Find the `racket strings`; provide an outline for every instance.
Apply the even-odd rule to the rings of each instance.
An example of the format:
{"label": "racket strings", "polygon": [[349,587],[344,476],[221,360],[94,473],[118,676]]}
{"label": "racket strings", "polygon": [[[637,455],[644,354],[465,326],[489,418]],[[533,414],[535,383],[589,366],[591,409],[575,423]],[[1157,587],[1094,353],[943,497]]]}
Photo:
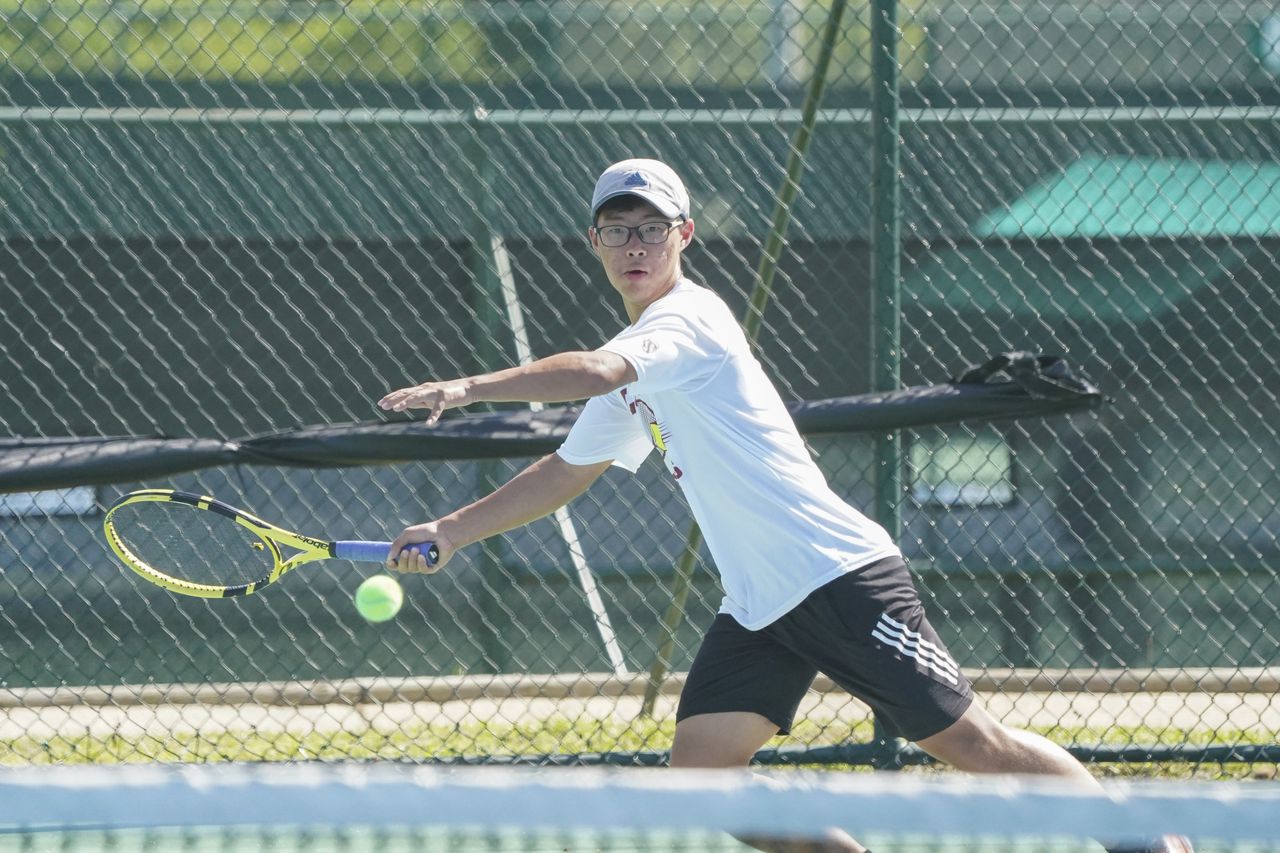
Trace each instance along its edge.
{"label": "racket strings", "polygon": [[116,510],[113,521],[116,532],[126,548],[138,559],[156,572],[179,580],[212,585],[233,585],[259,580],[273,569],[272,553],[260,537],[228,517],[217,513],[199,510],[183,504],[162,501],[123,505]]}

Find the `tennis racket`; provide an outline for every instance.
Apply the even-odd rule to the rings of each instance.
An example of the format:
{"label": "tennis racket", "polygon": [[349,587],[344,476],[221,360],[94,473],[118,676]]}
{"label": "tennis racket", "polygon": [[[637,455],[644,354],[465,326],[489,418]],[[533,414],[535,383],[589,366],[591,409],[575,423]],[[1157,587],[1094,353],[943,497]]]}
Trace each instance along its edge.
{"label": "tennis racket", "polygon": [[[107,541],[121,562],[148,581],[178,594],[206,598],[252,595],[302,564],[330,558],[384,564],[389,555],[391,542],[354,540],[328,541],[290,532],[209,496],[164,489],[149,489],[128,493],[110,505],[103,522]],[[433,542],[418,546],[430,564],[436,564],[440,554]]]}

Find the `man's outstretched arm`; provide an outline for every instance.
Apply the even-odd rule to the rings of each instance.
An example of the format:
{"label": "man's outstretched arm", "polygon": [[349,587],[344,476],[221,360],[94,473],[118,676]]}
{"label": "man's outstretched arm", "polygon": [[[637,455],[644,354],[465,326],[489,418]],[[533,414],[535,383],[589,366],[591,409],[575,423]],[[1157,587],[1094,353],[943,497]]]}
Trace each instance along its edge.
{"label": "man's outstretched arm", "polygon": [[482,402],[561,402],[584,399],[605,394],[636,380],[635,370],[627,360],[615,353],[604,351],[563,352],[523,365],[487,374],[442,381],[431,381],[390,392],[377,403],[386,411],[403,411],[409,408],[424,408],[430,411],[425,423],[434,424],[446,409]]}
{"label": "man's outstretched arm", "polygon": [[[535,462],[490,494],[442,518],[405,528],[392,543],[388,566],[403,572],[434,572],[443,567],[457,550],[470,544],[529,523],[550,514],[583,493],[610,465],[611,461],[575,466],[553,453]],[[434,541],[439,552],[438,562],[430,566],[413,545]]]}

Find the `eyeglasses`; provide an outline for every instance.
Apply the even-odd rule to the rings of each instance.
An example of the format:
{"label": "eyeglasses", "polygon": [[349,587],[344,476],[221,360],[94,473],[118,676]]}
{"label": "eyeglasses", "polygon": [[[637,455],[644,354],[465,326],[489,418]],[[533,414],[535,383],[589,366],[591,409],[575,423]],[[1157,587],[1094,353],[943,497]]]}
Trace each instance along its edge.
{"label": "eyeglasses", "polygon": [[641,242],[647,244],[662,244],[667,240],[670,230],[682,224],[681,222],[647,222],[635,227],[623,225],[609,225],[593,228],[603,246],[614,248],[627,245],[633,232],[637,233]]}

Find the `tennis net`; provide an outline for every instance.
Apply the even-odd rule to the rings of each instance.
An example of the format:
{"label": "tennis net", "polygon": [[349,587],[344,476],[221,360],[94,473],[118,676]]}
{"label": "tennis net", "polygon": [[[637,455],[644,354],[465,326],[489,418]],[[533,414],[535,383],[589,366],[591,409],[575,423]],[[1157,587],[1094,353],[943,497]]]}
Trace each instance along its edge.
{"label": "tennis net", "polygon": [[774,773],[588,768],[454,768],[377,764],[227,765],[51,767],[0,770],[0,850],[308,851],[723,851],[748,850],[737,838],[769,839],[801,849],[839,827],[878,851],[1100,851],[1093,837],[1131,843],[1173,832],[1195,839],[1199,851],[1280,851],[1280,787],[1272,783],[1110,782],[1100,794],[1039,779],[795,771]]}

